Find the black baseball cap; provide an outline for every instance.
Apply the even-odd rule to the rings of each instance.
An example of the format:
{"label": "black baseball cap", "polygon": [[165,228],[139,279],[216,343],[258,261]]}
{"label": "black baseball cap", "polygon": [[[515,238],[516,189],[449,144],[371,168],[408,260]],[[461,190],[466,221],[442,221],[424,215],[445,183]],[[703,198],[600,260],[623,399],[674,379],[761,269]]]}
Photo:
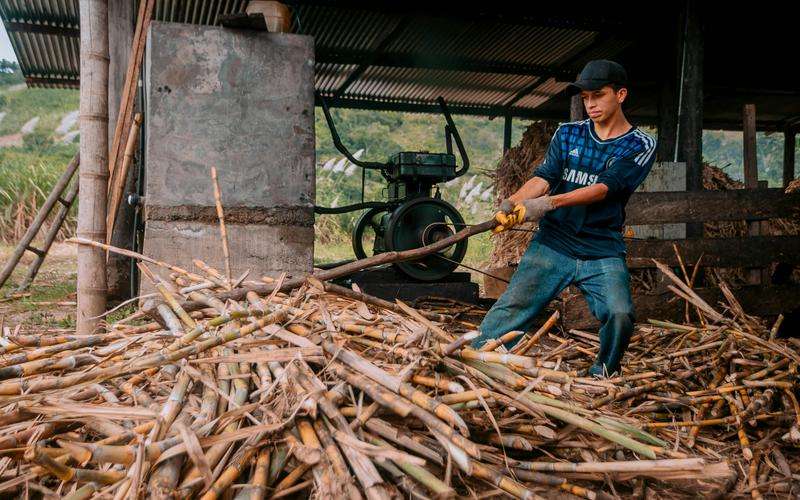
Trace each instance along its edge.
{"label": "black baseball cap", "polygon": [[573,95],[579,93],[584,90],[597,90],[606,85],[614,84],[624,86],[627,84],[627,74],[624,68],[618,63],[608,60],[592,60],[587,63],[581,72],[577,80],[573,83],[568,84],[566,91],[568,95]]}

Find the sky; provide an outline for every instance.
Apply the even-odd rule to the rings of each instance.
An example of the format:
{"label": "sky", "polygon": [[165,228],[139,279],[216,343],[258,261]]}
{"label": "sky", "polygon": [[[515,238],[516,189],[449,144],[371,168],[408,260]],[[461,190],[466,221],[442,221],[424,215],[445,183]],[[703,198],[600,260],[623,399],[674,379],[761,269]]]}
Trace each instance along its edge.
{"label": "sky", "polygon": [[5,28],[4,24],[0,21],[0,59],[5,59],[13,61],[17,60],[12,47]]}

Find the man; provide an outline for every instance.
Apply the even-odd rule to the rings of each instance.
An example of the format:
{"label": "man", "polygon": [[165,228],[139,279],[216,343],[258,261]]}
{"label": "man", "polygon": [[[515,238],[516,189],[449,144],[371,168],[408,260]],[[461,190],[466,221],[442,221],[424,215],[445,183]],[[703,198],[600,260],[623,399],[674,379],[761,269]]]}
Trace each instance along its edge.
{"label": "man", "polygon": [[487,314],[480,327],[481,335],[472,343],[477,347],[510,331],[530,329],[535,316],[568,285],[575,284],[584,295],[593,314],[601,322],[599,352],[588,373],[603,376],[620,371],[620,362],[632,334],[634,317],[622,234],[625,216],[624,208],[630,196],[646,177],[653,164],[656,140],[629,124],[621,107],[627,96],[627,75],[622,65],[606,60],[594,60],[587,64],[576,81],[568,86],[569,95],[580,94],[589,119],[562,124],[553,136],[544,161],[522,187],[502,203],[495,217],[500,224],[494,231],[501,231],[523,222],[539,222],[539,230],[524,255],[506,291]]}

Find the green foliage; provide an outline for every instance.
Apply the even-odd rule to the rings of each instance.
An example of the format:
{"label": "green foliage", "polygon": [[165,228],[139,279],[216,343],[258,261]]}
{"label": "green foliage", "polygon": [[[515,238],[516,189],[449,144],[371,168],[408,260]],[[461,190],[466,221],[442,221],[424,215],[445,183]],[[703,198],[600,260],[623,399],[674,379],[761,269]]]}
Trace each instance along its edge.
{"label": "green foliage", "polygon": [[40,130],[37,130],[32,133],[28,134],[23,137],[23,149],[32,152],[45,153],[53,148],[54,144],[52,136],[48,133]]}
{"label": "green foliage", "polygon": [[[742,133],[737,131],[712,131],[706,130],[703,134],[703,155],[705,160],[723,169],[735,180],[743,181],[743,156]],[[782,181],[784,139],[782,133],[773,133],[757,132],[757,161],[760,180],[767,180],[770,187],[781,187]],[[800,147],[800,137],[796,138],[795,148]]]}
{"label": "green foliage", "polygon": [[21,72],[17,63],[3,58],[0,62],[0,86],[17,84],[24,82],[24,77]]}

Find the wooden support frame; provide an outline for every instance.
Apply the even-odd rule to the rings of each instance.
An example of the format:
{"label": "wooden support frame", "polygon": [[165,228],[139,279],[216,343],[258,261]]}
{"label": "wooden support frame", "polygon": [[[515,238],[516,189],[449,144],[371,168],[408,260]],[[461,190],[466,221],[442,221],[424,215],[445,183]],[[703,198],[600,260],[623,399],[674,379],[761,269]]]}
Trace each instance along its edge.
{"label": "wooden support frame", "polygon": [[[703,191],[702,176],[703,169],[702,158],[702,144],[704,93],[703,89],[704,81],[704,43],[700,13],[699,0],[686,0],[682,23],[683,29],[681,39],[681,73],[679,95],[679,115],[677,128],[678,160],[686,163],[687,191]],[[703,237],[703,224],[691,224],[687,225],[687,237]]]}
{"label": "wooden support frame", "polygon": [[[76,155],[70,162],[61,177],[56,183],[31,224],[0,272],[0,287],[2,287],[13,272],[27,249],[37,254],[37,259],[23,282],[18,289],[23,289],[27,287],[35,276],[57,233],[77,193],[77,182],[72,190],[65,197],[64,194],[79,165],[79,155]],[[62,207],[45,238],[45,245],[40,249],[36,249],[31,246],[34,240],[56,203],[61,203]]]}
{"label": "wooden support frame", "polygon": [[685,222],[690,223],[698,223],[710,221],[723,221],[760,220],[784,217],[795,217],[800,215],[800,192],[785,194],[781,188],[766,189],[694,192],[669,192],[633,193],[626,208],[626,224],[656,224]]}
{"label": "wooden support frame", "polygon": [[[756,108],[755,104],[744,104],[742,113],[743,121],[743,165],[745,189],[759,189],[757,158],[757,140],[756,117]],[[768,277],[763,270],[756,267],[749,267],[747,273],[747,279],[750,284],[757,284],[768,282]],[[762,235],[767,226],[760,221],[750,221],[748,224],[748,234],[752,237]]]}
{"label": "wooden support frame", "polygon": [[786,187],[795,179],[796,171],[795,166],[796,160],[795,156],[796,144],[796,130],[791,125],[787,125],[784,130],[784,145],[783,168],[783,186]]}
{"label": "wooden support frame", "polygon": [[503,152],[504,154],[511,148],[513,119],[511,115],[504,115],[504,124],[503,147]]}

